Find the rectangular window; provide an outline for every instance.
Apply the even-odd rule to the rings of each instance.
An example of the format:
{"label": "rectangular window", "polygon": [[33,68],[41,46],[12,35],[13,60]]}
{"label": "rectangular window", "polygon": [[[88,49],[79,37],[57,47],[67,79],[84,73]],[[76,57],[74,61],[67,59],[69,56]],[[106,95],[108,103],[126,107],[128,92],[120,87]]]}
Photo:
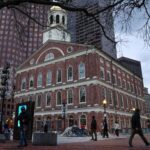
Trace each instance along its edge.
{"label": "rectangular window", "polygon": [[107,98],[106,99],[108,100],[109,104],[113,104],[112,95],[112,91],[108,89],[107,92],[106,96]]}
{"label": "rectangular window", "polygon": [[104,80],[105,79],[104,68],[102,66],[100,69],[100,78]]}

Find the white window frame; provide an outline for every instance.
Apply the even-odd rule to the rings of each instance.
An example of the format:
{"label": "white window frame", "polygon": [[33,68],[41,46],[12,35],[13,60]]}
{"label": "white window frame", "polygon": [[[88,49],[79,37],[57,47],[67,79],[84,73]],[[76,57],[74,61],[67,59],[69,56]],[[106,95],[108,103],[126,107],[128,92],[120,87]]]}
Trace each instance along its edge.
{"label": "white window frame", "polygon": [[[56,96],[56,106],[61,106],[62,104],[62,92],[60,91],[57,91]],[[61,97],[61,101],[59,105],[58,102],[58,93],[60,92],[61,96],[60,94]]]}
{"label": "white window frame", "polygon": [[[79,103],[81,104],[82,103],[86,103],[86,88],[83,86],[79,88]],[[81,94],[81,89],[84,89],[85,95],[85,101],[83,102],[81,102],[81,96],[80,92]]]}
{"label": "white window frame", "polygon": [[[73,81],[73,67],[71,66],[70,65],[67,69],[67,81]],[[72,75],[70,79],[69,78],[69,70],[71,67]]]}
{"label": "white window frame", "polygon": [[84,79],[85,77],[85,63],[81,62],[78,66],[79,79]]}
{"label": "white window frame", "polygon": [[[68,89],[67,92],[67,103],[68,105],[72,105],[73,104],[73,90],[72,89]],[[71,91],[72,93],[72,103],[69,103],[69,91]]]}
{"label": "white window frame", "polygon": [[[42,95],[40,94],[38,94],[36,98],[36,108],[41,108],[42,100]],[[38,102],[38,98],[40,95],[41,99],[40,106],[37,106]]]}
{"label": "white window frame", "polygon": [[[57,81],[55,82],[60,83],[62,83],[62,70],[60,69],[57,70],[57,75],[56,76],[57,78],[56,79]],[[58,81],[59,73],[60,70],[60,75],[61,81]]]}
{"label": "white window frame", "polygon": [[[21,90],[26,90],[26,78],[23,78],[21,82]],[[25,84],[25,88],[23,88],[23,84]]]}
{"label": "white window frame", "polygon": [[47,61],[55,59],[54,58],[54,54],[53,53],[49,53],[45,56],[44,62]]}
{"label": "white window frame", "polygon": [[[107,71],[106,76],[106,80],[107,82],[111,82],[111,76],[110,71]],[[107,75],[108,76],[109,74],[109,81],[108,79]]]}
{"label": "white window frame", "polygon": [[[34,87],[34,78],[32,74],[29,79],[29,89],[35,88]],[[30,82],[33,81],[33,87],[30,86]]]}
{"label": "white window frame", "polygon": [[[46,94],[46,107],[51,107],[51,93],[49,92],[47,93]],[[50,98],[50,105],[47,105],[47,98],[49,94]]]}
{"label": "white window frame", "polygon": [[[37,78],[37,87],[42,87],[43,77],[41,72],[39,72]],[[39,85],[39,83],[40,83],[40,84]]]}
{"label": "white window frame", "polygon": [[[100,67],[100,79],[105,80],[105,74],[104,67]],[[101,72],[103,72],[103,77],[101,76]]]}
{"label": "white window frame", "polygon": [[[47,86],[52,84],[52,74],[51,70],[48,70],[46,74],[46,84]],[[50,81],[50,82],[49,83],[49,81]]]}

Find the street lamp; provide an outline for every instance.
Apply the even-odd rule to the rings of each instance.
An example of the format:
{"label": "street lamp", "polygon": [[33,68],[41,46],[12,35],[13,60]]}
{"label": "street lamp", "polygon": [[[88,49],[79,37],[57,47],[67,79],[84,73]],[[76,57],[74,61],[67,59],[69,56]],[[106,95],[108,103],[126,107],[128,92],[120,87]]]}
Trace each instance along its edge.
{"label": "street lamp", "polygon": [[135,110],[135,108],[132,108],[133,113]]}
{"label": "street lamp", "polygon": [[66,105],[67,107],[66,102],[63,102],[62,105],[62,117],[64,121],[64,131],[66,127],[65,120],[66,122]]}
{"label": "street lamp", "polygon": [[107,100],[105,98],[103,101],[104,112],[104,116],[106,119],[106,108]]}

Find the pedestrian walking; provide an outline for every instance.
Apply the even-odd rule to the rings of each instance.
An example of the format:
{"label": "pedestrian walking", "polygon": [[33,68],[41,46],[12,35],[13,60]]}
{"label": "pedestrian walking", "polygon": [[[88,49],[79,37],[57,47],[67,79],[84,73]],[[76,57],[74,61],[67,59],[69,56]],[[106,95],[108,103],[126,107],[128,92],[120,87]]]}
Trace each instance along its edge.
{"label": "pedestrian walking", "polygon": [[[97,141],[97,123],[95,117],[96,116],[92,116],[91,128],[91,132],[92,138],[91,140]],[[93,137],[95,136],[95,138]],[[93,135],[94,133],[94,136]]]}
{"label": "pedestrian walking", "polygon": [[134,113],[131,119],[131,130],[132,128],[131,134],[129,140],[129,146],[132,147],[133,147],[132,142],[133,139],[135,134],[139,134],[139,135],[147,146],[149,145],[149,144],[146,138],[144,137],[143,132],[141,127],[140,118],[140,109],[136,108]]}
{"label": "pedestrian walking", "polygon": [[114,128],[116,136],[119,136],[119,130],[120,126],[119,128],[119,123],[116,121],[114,125]]}
{"label": "pedestrian walking", "polygon": [[29,116],[27,112],[26,111],[25,107],[21,107],[21,112],[19,116],[18,115],[18,119],[20,122],[20,141],[18,147],[28,146],[27,145],[27,141],[26,134],[29,121]]}
{"label": "pedestrian walking", "polygon": [[105,116],[103,123],[103,137],[104,139],[106,135],[107,139],[109,137],[108,134],[108,127],[106,118]]}

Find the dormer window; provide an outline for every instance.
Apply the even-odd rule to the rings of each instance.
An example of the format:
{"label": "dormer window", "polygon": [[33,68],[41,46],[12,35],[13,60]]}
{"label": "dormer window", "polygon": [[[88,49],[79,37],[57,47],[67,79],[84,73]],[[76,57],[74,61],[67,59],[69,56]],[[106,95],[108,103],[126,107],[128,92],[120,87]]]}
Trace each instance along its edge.
{"label": "dormer window", "polygon": [[45,57],[44,61],[48,61],[54,59],[54,54],[52,53],[48,53]]}

